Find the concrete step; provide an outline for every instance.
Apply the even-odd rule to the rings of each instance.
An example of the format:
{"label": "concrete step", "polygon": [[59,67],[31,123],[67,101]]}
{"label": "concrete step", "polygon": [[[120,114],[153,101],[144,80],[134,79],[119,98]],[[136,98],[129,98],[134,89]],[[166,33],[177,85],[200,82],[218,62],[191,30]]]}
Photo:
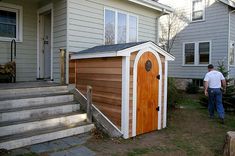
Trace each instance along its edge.
{"label": "concrete step", "polygon": [[61,103],[45,105],[33,106],[29,107],[25,107],[13,109],[4,109],[0,110],[0,122],[11,121],[16,121],[33,118],[39,118],[52,115],[56,115],[73,112],[79,110],[80,110],[80,104],[78,104],[74,102],[70,102],[66,103]]}
{"label": "concrete step", "polygon": [[40,143],[58,139],[71,136],[80,134],[88,132],[94,128],[94,124],[88,124],[85,122],[77,124],[76,124],[72,126],[59,126],[48,128],[43,129],[36,131],[31,131],[14,135],[8,136],[0,137],[0,149],[8,149],[8,150],[22,147],[26,146]]}
{"label": "concrete step", "polygon": [[46,86],[44,87],[40,87],[24,88],[20,88],[0,89],[0,98],[8,98],[18,96],[36,95],[42,95],[56,93],[64,93],[68,92],[68,90],[67,86]]}
{"label": "concrete step", "polygon": [[74,112],[61,115],[57,115],[46,117],[38,118],[23,120],[12,122],[6,122],[0,123],[0,137],[3,136],[12,135],[25,132],[39,129],[43,127],[44,128],[48,128],[57,126],[61,125],[68,126],[82,122],[86,121],[87,117],[86,113],[85,113],[78,111],[76,112]]}
{"label": "concrete step", "polygon": [[55,94],[37,95],[29,96],[13,97],[6,99],[8,98],[0,98],[0,110],[3,109],[11,109],[23,107],[27,107],[40,105],[44,105],[56,103],[60,102],[60,103],[72,101],[74,100],[74,98],[72,94],[68,94],[58,93],[60,94]]}

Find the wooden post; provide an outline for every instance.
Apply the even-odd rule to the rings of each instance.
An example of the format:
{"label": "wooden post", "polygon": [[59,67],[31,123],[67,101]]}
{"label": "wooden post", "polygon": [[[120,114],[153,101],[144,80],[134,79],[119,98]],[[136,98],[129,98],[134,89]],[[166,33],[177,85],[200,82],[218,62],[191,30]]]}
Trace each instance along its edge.
{"label": "wooden post", "polygon": [[65,49],[61,48],[60,49],[60,62],[61,76],[61,84],[65,84]]}
{"label": "wooden post", "polygon": [[87,121],[88,123],[92,123],[92,87],[91,86],[87,86]]}

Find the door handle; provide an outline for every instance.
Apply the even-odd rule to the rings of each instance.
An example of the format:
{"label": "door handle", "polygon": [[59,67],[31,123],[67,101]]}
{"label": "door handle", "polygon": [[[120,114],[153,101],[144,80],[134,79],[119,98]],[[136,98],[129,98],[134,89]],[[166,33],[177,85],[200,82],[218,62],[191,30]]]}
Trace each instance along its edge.
{"label": "door handle", "polygon": [[155,109],[158,111],[160,111],[160,107],[159,106]]}
{"label": "door handle", "polygon": [[159,81],[161,77],[160,74],[156,76],[156,77]]}

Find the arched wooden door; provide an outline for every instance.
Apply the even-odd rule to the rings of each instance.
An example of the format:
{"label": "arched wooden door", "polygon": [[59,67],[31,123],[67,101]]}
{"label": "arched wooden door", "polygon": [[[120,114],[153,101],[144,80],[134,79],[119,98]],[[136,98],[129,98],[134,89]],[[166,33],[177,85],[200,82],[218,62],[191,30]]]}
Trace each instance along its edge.
{"label": "arched wooden door", "polygon": [[159,109],[158,105],[159,83],[159,67],[158,62],[156,57],[153,53],[149,52],[145,52],[140,58],[138,63],[137,74],[137,110],[136,133],[137,135],[145,133],[159,129],[158,128],[158,113]]}

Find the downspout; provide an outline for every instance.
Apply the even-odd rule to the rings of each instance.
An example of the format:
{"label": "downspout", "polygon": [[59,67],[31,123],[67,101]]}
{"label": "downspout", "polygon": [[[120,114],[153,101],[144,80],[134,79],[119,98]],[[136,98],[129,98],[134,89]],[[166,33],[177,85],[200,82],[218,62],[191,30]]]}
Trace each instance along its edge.
{"label": "downspout", "polygon": [[[228,72],[230,69],[229,57],[230,53],[230,42],[231,38],[230,40],[231,35],[230,37],[231,29],[231,14],[235,12],[235,10],[233,10],[229,12],[229,21],[227,22],[229,22],[228,26],[229,24],[228,35],[228,56],[227,54],[228,58],[227,57],[228,60]],[[229,75],[228,73],[228,77],[229,79]]]}
{"label": "downspout", "polygon": [[157,27],[156,32],[156,42],[158,46],[159,44],[159,38],[160,26],[160,22],[159,21],[160,17],[161,17],[166,14],[167,14],[165,10],[166,9],[162,9],[160,16],[157,17],[156,20]]}

